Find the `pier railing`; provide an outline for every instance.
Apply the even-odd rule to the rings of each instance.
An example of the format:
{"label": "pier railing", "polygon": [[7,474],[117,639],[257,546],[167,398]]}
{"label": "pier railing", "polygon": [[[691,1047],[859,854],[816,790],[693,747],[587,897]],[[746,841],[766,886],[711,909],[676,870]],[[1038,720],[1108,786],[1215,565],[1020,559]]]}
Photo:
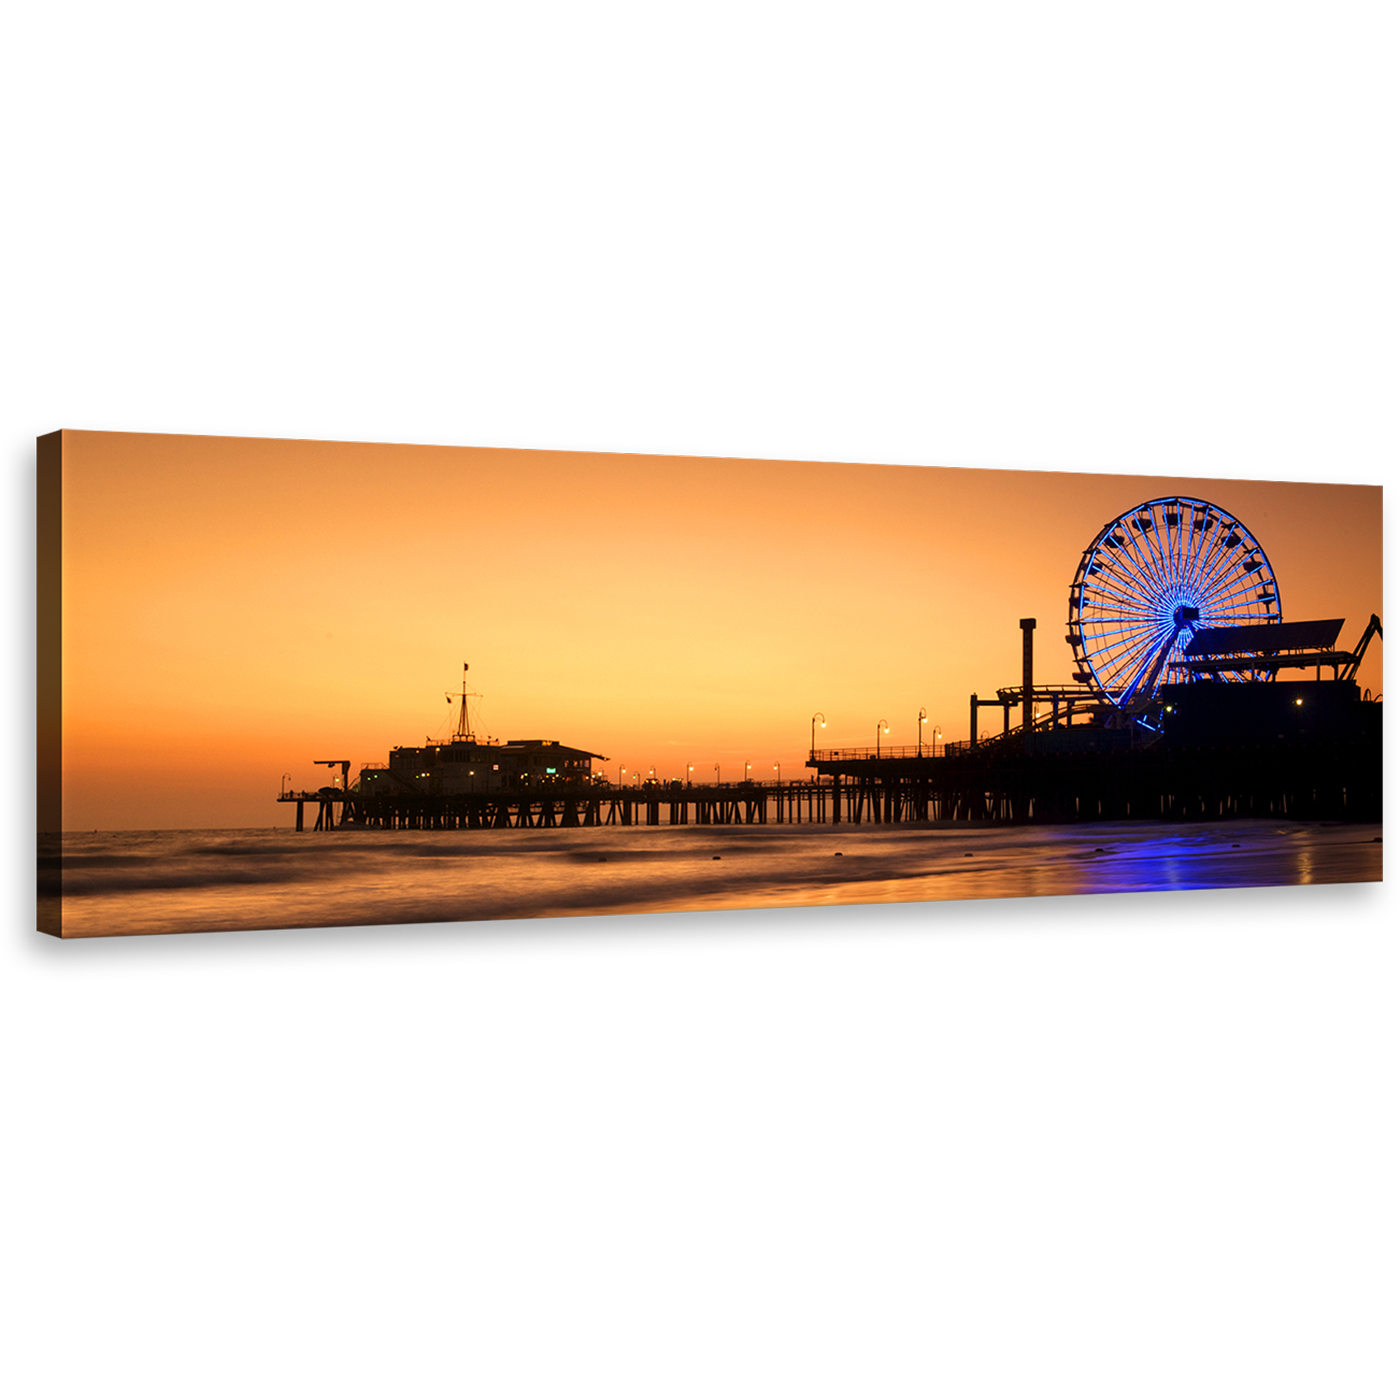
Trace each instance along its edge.
{"label": "pier railing", "polygon": [[967,749],[969,745],[964,741],[942,744],[925,744],[921,746],[885,746],[881,747],[810,750],[808,763],[825,763],[870,760],[901,760],[952,756]]}

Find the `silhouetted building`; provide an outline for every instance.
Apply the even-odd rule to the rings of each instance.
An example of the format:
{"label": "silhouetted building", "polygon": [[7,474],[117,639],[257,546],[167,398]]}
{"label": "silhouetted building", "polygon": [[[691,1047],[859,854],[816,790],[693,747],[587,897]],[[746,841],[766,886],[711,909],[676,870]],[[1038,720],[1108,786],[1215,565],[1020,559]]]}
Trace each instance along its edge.
{"label": "silhouetted building", "polygon": [[1162,733],[1167,746],[1219,744],[1267,744],[1345,741],[1364,737],[1367,724],[1378,723],[1380,706],[1363,703],[1356,682],[1343,680],[1282,680],[1221,684],[1200,683],[1170,684],[1162,687]]}
{"label": "silhouetted building", "polygon": [[603,756],[546,739],[509,740],[504,743],[481,743],[471,739],[456,738],[442,743],[391,749],[387,765],[367,765],[361,769],[359,785],[362,796],[405,794],[447,795],[535,786],[585,785],[593,780],[592,760],[604,761]]}

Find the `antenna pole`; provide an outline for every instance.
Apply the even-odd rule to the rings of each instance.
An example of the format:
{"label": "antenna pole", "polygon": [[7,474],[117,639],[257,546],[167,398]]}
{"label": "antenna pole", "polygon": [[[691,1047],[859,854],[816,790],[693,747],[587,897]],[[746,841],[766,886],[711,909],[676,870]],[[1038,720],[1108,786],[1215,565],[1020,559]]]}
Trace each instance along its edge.
{"label": "antenna pole", "polygon": [[460,705],[459,716],[455,735],[456,739],[474,742],[474,735],[471,731],[469,723],[468,706],[468,697],[481,698],[473,692],[466,692],[466,676],[469,669],[469,664],[464,662],[462,688],[460,694]]}

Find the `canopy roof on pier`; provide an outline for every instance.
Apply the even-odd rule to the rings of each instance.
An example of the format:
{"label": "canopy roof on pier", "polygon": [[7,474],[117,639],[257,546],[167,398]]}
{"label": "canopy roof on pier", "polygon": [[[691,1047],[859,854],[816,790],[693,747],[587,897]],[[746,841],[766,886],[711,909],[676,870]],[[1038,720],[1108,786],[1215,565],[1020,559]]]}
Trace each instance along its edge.
{"label": "canopy roof on pier", "polygon": [[1327,620],[1261,624],[1198,629],[1184,649],[1185,655],[1202,656],[1308,649],[1329,649],[1334,645],[1344,619]]}

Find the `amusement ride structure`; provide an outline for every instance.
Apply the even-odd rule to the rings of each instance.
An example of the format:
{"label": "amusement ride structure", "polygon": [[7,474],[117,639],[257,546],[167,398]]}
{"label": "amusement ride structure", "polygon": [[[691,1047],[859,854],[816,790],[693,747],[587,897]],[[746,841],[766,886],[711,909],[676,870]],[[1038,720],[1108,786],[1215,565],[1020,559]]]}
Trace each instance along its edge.
{"label": "amusement ride structure", "polygon": [[[1069,593],[1068,642],[1074,651],[1076,681],[1090,685],[1110,704],[1134,714],[1150,710],[1162,680],[1186,678],[1185,650],[1199,629],[1275,624],[1283,620],[1278,584],[1266,554],[1249,530],[1236,518],[1208,502],[1185,496],[1150,500],[1106,524],[1083,554]],[[1254,680],[1266,678],[1258,668],[1224,672],[1229,679]]]}

